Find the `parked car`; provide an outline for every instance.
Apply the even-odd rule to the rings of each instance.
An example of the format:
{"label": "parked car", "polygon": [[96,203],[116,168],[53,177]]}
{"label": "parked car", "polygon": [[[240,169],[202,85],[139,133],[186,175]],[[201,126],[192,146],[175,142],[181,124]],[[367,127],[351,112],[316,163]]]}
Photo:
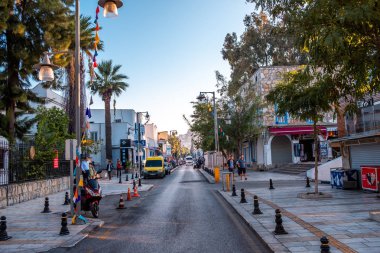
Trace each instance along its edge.
{"label": "parked car", "polygon": [[164,165],[164,161],[163,157],[159,156],[155,156],[153,157],[148,157],[146,160],[146,161],[143,172],[144,178],[153,177],[159,177],[164,178],[166,174],[166,170]]}
{"label": "parked car", "polygon": [[171,171],[173,168],[171,164],[167,162],[164,162],[165,169],[165,173],[166,175],[170,175],[171,173]]}

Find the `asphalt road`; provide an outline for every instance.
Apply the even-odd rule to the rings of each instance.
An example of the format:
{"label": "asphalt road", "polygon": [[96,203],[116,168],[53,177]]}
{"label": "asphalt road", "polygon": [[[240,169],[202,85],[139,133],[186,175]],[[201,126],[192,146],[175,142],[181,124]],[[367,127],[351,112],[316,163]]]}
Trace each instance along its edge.
{"label": "asphalt road", "polygon": [[72,248],[63,248],[51,250],[50,252],[131,252],[135,253],[160,252],[219,252],[242,252],[256,252],[261,253],[270,252],[229,205],[221,198],[215,190],[215,185],[208,184],[202,175],[191,167],[181,167],[164,179],[151,179],[146,181],[155,185],[155,187],[136,201],[126,203],[130,206],[123,210],[116,210],[115,206],[120,196],[109,196],[102,200],[100,207],[101,211],[100,218],[105,221],[105,225],[93,232],[84,240]]}

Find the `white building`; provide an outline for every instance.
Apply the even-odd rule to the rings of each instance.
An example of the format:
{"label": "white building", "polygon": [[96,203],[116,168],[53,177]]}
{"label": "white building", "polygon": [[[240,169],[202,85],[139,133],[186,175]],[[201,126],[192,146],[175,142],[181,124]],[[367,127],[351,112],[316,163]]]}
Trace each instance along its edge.
{"label": "white building", "polygon": [[178,137],[180,139],[181,143],[181,145],[189,149],[190,150],[192,146],[192,134],[190,130],[188,130],[186,134],[179,134]]}
{"label": "white building", "polygon": [[[136,163],[135,152],[135,148],[133,143],[134,137],[135,126],[136,118],[136,114],[134,110],[130,109],[116,109],[115,111],[111,109],[111,118],[112,140],[112,152],[113,162],[115,166],[117,159],[121,158],[120,149],[121,140],[129,140],[128,145],[127,160],[133,162],[131,163]],[[99,152],[91,155],[93,160],[96,165],[100,165],[102,169],[105,168],[107,163],[106,159],[105,138],[106,140],[105,129],[105,109],[91,109],[91,113],[92,117],[89,119],[90,125],[90,138],[94,141],[100,143],[98,148]]]}

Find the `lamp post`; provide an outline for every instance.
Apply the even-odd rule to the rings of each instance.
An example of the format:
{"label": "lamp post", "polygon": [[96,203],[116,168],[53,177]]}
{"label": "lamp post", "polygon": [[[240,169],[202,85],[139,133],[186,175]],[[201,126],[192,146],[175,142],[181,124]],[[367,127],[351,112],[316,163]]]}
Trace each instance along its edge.
{"label": "lamp post", "polygon": [[[80,116],[80,78],[80,12],[80,0],[75,0],[75,50],[74,54],[75,60],[75,77],[74,81],[76,98],[75,100],[76,128],[77,149],[80,154],[81,152],[81,139]],[[69,51],[61,51],[59,52],[51,53],[45,52],[44,55],[43,62],[39,64],[34,65],[35,69],[39,70],[39,74],[38,76],[41,81],[54,81],[54,74],[53,69],[59,68],[58,66],[51,64],[49,59],[49,55],[60,53],[72,53]],[[122,7],[123,4],[121,0],[99,0],[98,5],[104,8],[104,17],[114,17],[118,16],[118,8]],[[79,182],[81,173],[76,173],[76,179],[78,195],[80,192]],[[75,214],[76,213],[77,217],[80,215],[81,205],[80,201],[78,201]],[[77,171],[81,170],[81,164],[79,164],[79,168],[77,168]],[[70,182],[70,188],[73,188],[72,182]],[[71,195],[71,200],[73,197]],[[73,173],[71,170],[71,174]]]}
{"label": "lamp post", "polygon": [[215,92],[200,92],[200,95],[196,98],[201,101],[205,99],[205,94],[209,94],[208,93],[212,94],[213,98],[214,116],[214,133],[215,145],[215,149],[218,153],[219,151],[219,142],[218,129],[217,116],[217,112],[215,96]]}
{"label": "lamp post", "polygon": [[138,115],[145,114],[145,117],[147,120],[146,124],[149,120],[149,116],[150,117],[148,112],[147,111],[145,112],[136,112],[136,118],[138,133],[138,148],[137,148],[139,163],[139,173],[141,178],[142,172],[142,161],[141,157],[142,153],[141,148],[141,131],[140,120],[140,116]]}

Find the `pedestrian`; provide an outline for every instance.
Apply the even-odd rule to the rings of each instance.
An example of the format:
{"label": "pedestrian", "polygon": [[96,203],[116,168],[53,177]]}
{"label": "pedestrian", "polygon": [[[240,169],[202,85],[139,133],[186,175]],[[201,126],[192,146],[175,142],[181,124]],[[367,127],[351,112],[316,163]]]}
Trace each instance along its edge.
{"label": "pedestrian", "polygon": [[84,184],[87,184],[88,178],[90,173],[89,170],[89,158],[84,155],[82,155],[82,159],[81,166],[84,182]]}
{"label": "pedestrian", "polygon": [[230,173],[231,171],[234,175],[234,170],[235,162],[232,155],[230,155],[228,160],[227,161],[227,167]]}
{"label": "pedestrian", "polygon": [[113,166],[112,161],[110,158],[108,161],[107,168],[106,168],[108,172],[109,180],[113,179],[112,178],[112,175],[111,174],[114,167]]}
{"label": "pedestrian", "polygon": [[122,166],[121,162],[118,158],[117,161],[117,166],[116,164],[117,168],[117,176],[120,177],[121,177],[121,174]]}
{"label": "pedestrian", "polygon": [[244,159],[244,155],[241,155],[237,162],[238,172],[239,175],[241,179],[242,181],[244,176],[245,180],[247,180],[246,171],[246,163]]}

